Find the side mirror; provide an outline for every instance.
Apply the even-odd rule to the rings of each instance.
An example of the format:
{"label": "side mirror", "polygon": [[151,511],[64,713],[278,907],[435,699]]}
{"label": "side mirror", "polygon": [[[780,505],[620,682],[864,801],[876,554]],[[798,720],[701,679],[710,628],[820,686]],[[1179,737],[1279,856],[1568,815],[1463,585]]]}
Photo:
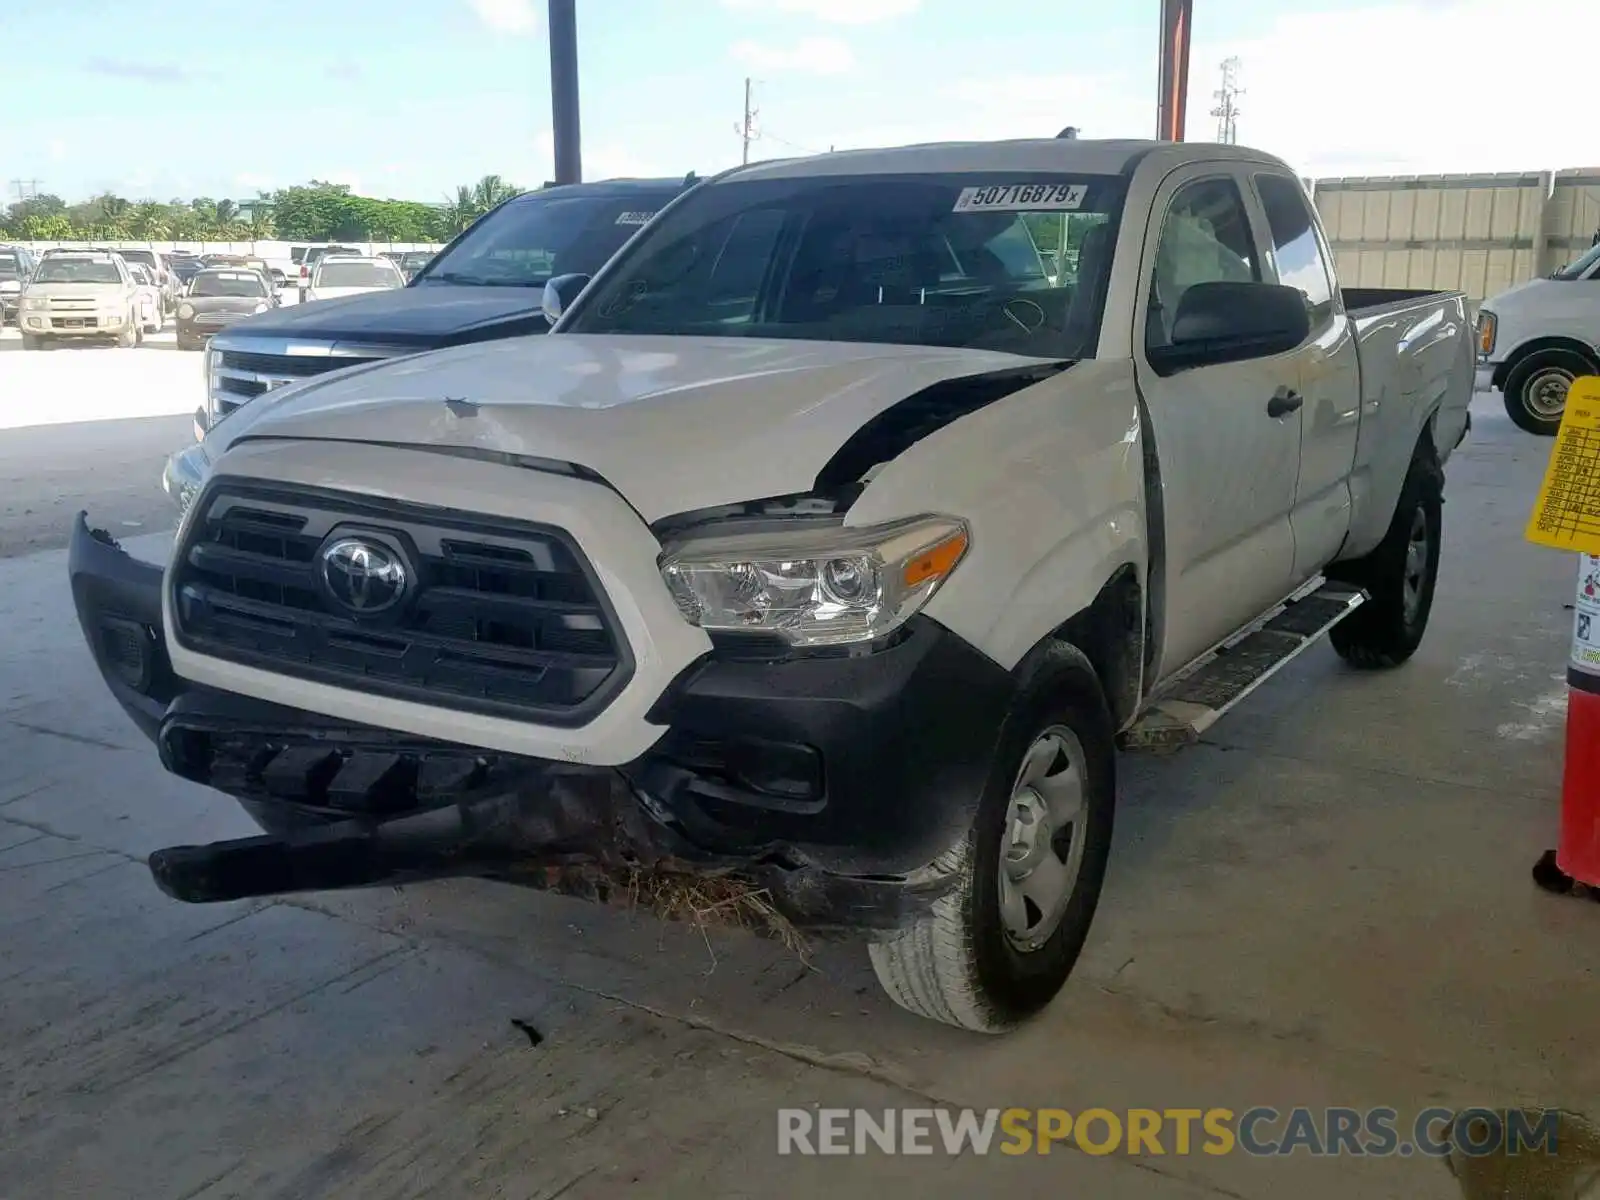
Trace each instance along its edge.
{"label": "side mirror", "polygon": [[1310,311],[1304,293],[1292,287],[1260,283],[1208,282],[1191,286],[1180,300],[1171,331],[1171,345],[1151,348],[1146,353],[1152,365],[1162,372],[1277,355],[1295,349],[1311,335]]}
{"label": "side mirror", "polygon": [[588,284],[591,276],[584,274],[568,274],[554,277],[545,284],[542,300],[543,315],[550,325],[554,325]]}

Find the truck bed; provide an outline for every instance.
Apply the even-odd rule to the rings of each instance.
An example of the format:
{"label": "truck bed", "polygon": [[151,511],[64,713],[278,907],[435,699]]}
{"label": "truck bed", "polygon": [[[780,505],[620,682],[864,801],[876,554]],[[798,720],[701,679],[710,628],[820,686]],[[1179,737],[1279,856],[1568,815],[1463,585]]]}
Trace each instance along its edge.
{"label": "truck bed", "polygon": [[1347,315],[1354,319],[1372,315],[1379,311],[1404,307],[1411,302],[1431,298],[1445,298],[1458,293],[1420,289],[1386,288],[1341,288],[1340,292]]}

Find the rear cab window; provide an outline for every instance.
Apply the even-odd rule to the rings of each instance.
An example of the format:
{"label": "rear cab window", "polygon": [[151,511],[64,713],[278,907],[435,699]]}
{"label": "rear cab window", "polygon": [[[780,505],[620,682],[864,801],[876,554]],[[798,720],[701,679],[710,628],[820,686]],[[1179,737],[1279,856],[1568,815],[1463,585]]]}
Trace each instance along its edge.
{"label": "rear cab window", "polygon": [[1279,283],[1300,290],[1306,299],[1314,328],[1331,318],[1334,308],[1333,276],[1317,233],[1315,222],[1301,187],[1296,181],[1285,176],[1262,173],[1253,178],[1265,212],[1273,245],[1273,255]]}

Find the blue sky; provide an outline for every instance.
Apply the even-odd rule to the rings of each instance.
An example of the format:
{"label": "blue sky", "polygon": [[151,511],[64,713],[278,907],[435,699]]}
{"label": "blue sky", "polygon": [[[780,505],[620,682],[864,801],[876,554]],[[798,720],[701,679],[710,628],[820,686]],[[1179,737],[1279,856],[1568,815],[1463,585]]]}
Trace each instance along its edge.
{"label": "blue sky", "polygon": [[[529,186],[550,176],[548,51],[543,35],[544,0],[295,0],[208,6],[188,0],[56,0],[52,5],[0,0],[0,43],[10,50],[0,120],[0,187],[19,177],[74,201],[107,188],[133,197],[232,196],[319,178],[347,181],[366,194],[430,200],[492,171]],[[754,76],[759,134],[752,157],[941,138],[1049,135],[1074,123],[1088,136],[1147,136],[1153,127],[1158,0],[1005,0],[579,0],[585,175],[707,173],[738,161],[743,78]],[[1600,164],[1600,132],[1579,71],[1548,70],[1528,89],[1494,62],[1547,62],[1563,28],[1587,40],[1592,0],[1285,0],[1197,0],[1189,136],[1211,137],[1211,94],[1223,56],[1242,58],[1241,140],[1280,153],[1307,174],[1546,169]]]}

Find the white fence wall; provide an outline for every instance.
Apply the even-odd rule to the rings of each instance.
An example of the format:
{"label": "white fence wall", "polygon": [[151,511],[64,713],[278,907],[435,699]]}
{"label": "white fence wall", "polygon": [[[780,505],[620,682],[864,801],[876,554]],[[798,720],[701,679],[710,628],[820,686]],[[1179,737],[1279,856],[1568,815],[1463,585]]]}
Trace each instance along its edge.
{"label": "white fence wall", "polygon": [[1313,196],[1331,242],[1342,281],[1349,286],[1463,290],[1475,302],[1553,270],[1588,250],[1600,225],[1600,169],[1526,173],[1332,178],[1312,181]]}
{"label": "white fence wall", "polygon": [[292,246],[311,246],[336,244],[353,248],[365,254],[376,254],[386,251],[436,251],[442,247],[442,243],[369,242],[312,243],[269,240],[226,242],[114,241],[78,242],[16,242],[36,250],[66,246],[90,246],[112,249],[149,249],[162,252],[177,250],[188,251],[198,254],[233,254],[254,256],[269,261],[290,261]]}

